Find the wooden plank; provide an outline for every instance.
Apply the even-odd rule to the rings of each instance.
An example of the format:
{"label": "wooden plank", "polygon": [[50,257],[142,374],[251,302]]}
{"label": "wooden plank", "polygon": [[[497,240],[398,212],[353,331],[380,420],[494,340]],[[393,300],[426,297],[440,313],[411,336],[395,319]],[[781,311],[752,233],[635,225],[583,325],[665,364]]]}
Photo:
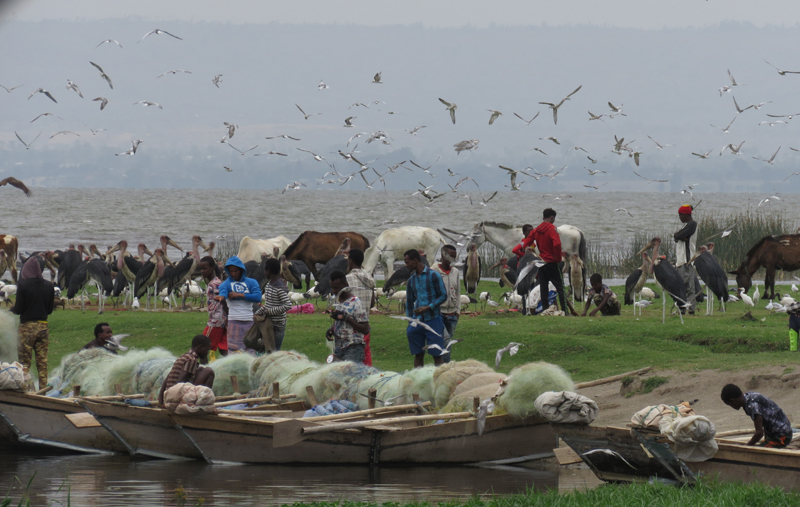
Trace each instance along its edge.
{"label": "wooden plank", "polygon": [[101,424],[90,414],[86,412],[78,412],[80,413],[66,414],[65,413],[65,417],[77,428],[84,428],[101,427]]}
{"label": "wooden plank", "polygon": [[256,411],[234,410],[223,409],[219,411],[219,415],[243,415],[259,417],[268,417],[274,415],[288,415],[293,412],[290,410],[266,410]]}
{"label": "wooden plank", "polygon": [[560,465],[565,465],[577,463],[582,462],[582,460],[578,454],[569,447],[563,447],[559,448],[553,449],[553,453],[554,453],[557,460]]}
{"label": "wooden plank", "polygon": [[312,386],[306,386],[306,390],[307,396],[312,407],[318,405],[318,401],[315,394],[314,390]]}
{"label": "wooden plank", "polygon": [[44,388],[32,394],[39,395],[43,395],[53,389],[53,385],[49,385]]}
{"label": "wooden plank", "polygon": [[368,409],[374,409],[376,404],[377,389],[373,388],[368,389]]}
{"label": "wooden plank", "polygon": [[240,392],[239,388],[238,379],[236,375],[231,375],[230,378],[231,383],[233,392],[235,393],[239,393]]}
{"label": "wooden plank", "polygon": [[648,372],[652,370],[652,367],[646,367],[641,369],[612,376],[587,382],[579,383],[575,385],[575,389],[580,389],[611,383],[622,379],[626,377],[633,376],[638,376]]}

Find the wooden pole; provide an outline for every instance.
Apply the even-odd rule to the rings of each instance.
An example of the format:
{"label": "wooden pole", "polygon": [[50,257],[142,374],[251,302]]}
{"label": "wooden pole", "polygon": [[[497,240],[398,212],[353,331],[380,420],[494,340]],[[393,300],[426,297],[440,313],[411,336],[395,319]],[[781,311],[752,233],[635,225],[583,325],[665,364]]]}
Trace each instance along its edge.
{"label": "wooden pole", "polygon": [[39,395],[43,395],[53,389],[53,385],[49,385],[44,388],[32,394]]}
{"label": "wooden pole", "polygon": [[114,384],[114,387],[116,395],[122,395],[123,393],[122,394],[121,384]]}
{"label": "wooden pole", "polygon": [[461,412],[457,413],[418,415],[401,417],[378,419],[372,419],[363,421],[343,422],[303,428],[303,434],[311,434],[342,430],[346,429],[361,428],[376,425],[386,425],[398,423],[445,419],[464,419],[473,417],[472,412]]}
{"label": "wooden pole", "polygon": [[626,377],[633,376],[639,376],[652,370],[652,367],[646,367],[641,369],[604,378],[592,381],[575,384],[575,389],[581,389],[614,382]]}
{"label": "wooden pole", "polygon": [[374,409],[376,404],[377,389],[373,388],[368,389],[368,409]]}
{"label": "wooden pole", "polygon": [[476,415],[478,413],[480,406],[480,398],[476,396],[476,397],[473,398],[473,411]]}
{"label": "wooden pole", "polygon": [[[303,421],[316,422],[341,419],[358,418],[376,414],[406,411],[420,408],[419,406],[411,404],[406,405],[390,406],[339,414],[334,414],[326,416],[319,416],[306,418],[302,418]],[[427,401],[422,403],[423,408],[431,405],[431,402]]]}
{"label": "wooden pole", "polygon": [[99,401],[97,400],[106,401],[123,401],[126,399],[142,399],[146,396],[143,394],[134,394],[126,395],[121,395],[97,396],[85,396],[81,398],[92,401]]}
{"label": "wooden pole", "polygon": [[231,375],[230,378],[232,389],[234,393],[236,393],[240,392],[237,376],[235,375]]}
{"label": "wooden pole", "polygon": [[291,410],[270,410],[256,411],[234,410],[220,410],[218,415],[243,415],[259,417],[266,417],[276,415],[286,415],[291,413]]}
{"label": "wooden pole", "polygon": [[312,407],[318,405],[318,403],[314,390],[312,386],[307,386],[306,389],[307,396]]}
{"label": "wooden pole", "polygon": [[81,385],[76,385],[74,386],[73,387],[73,397],[76,398],[80,396]]}
{"label": "wooden pole", "polygon": [[273,387],[272,392],[272,397],[276,399],[280,399],[280,387],[279,382],[273,382],[272,387]]}

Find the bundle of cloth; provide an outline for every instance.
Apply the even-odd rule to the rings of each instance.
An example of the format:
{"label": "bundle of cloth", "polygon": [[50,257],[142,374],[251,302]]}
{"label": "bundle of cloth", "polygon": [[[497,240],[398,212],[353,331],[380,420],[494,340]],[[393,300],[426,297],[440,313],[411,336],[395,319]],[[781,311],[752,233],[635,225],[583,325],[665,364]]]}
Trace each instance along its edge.
{"label": "bundle of cloth", "polygon": [[677,405],[668,405],[664,404],[645,407],[632,416],[631,421],[635,428],[644,428],[658,431],[669,439],[673,443],[675,454],[686,462],[698,462],[707,460],[713,457],[718,450],[718,446],[714,438],[716,431],[714,424],[707,417],[697,414],[687,401]]}

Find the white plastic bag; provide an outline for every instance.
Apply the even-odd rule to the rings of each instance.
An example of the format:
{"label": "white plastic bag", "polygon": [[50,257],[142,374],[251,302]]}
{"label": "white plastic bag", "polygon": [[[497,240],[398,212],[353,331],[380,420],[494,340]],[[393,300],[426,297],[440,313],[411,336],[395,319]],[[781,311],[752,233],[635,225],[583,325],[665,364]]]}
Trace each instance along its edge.
{"label": "white plastic bag", "polygon": [[669,424],[663,424],[662,433],[675,443],[675,454],[686,462],[698,462],[708,460],[716,454],[718,446],[714,438],[716,432],[714,424],[707,417],[698,415],[674,418]]}
{"label": "white plastic bag", "polygon": [[595,401],[589,398],[570,391],[552,392],[544,393],[537,398],[534,403],[536,409],[540,415],[551,422],[568,424],[572,423],[579,424],[591,424],[597,417],[599,408]]}
{"label": "white plastic bag", "polygon": [[216,408],[214,407],[215,397],[212,390],[205,386],[200,386],[189,383],[179,383],[167,390],[164,395],[165,408],[168,412],[180,415],[203,415],[216,413]]}
{"label": "white plastic bag", "polygon": [[0,365],[0,390],[18,391],[22,392],[26,391],[28,382],[26,381],[23,366],[18,362],[9,363],[3,362]]}

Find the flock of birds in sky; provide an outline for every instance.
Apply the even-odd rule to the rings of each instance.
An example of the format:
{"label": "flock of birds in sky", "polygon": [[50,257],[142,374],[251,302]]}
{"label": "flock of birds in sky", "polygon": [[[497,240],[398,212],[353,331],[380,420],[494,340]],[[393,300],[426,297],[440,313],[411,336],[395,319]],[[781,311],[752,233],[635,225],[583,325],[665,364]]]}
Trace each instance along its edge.
{"label": "flock of birds in sky", "polygon": [[[400,169],[436,178],[433,169],[441,157],[437,157],[432,163],[422,163],[409,159],[390,165],[384,164],[385,170],[378,170],[375,159],[363,162],[357,149],[359,139],[366,144],[379,143],[390,146],[393,140],[383,129],[373,132],[357,132],[348,139],[345,149],[335,152],[341,159],[339,167],[319,151],[295,146],[297,155],[325,165],[326,172],[316,181],[320,185],[343,185],[359,180],[370,190],[381,184],[385,190],[388,176]],[[464,191],[473,184],[478,194],[477,204],[485,206],[497,195],[497,191],[485,196],[476,180],[447,168],[446,173],[437,169],[438,175],[447,177],[446,190],[439,180],[428,185],[420,181],[419,188],[412,196],[420,196],[427,205],[445,196],[468,199],[474,205],[473,196]],[[563,173],[567,166],[542,172],[532,167],[517,169],[498,164],[499,174],[509,177],[507,188],[517,192],[528,180],[553,179]],[[243,156],[252,152],[252,156],[272,156],[289,157],[291,152],[271,151],[255,152],[261,143],[242,150],[231,143],[239,126],[231,122],[223,122],[224,134],[220,141]],[[610,151],[617,156],[629,156],[637,167],[645,160],[645,151],[631,146],[635,141],[615,136],[613,143],[609,142]],[[749,110],[757,111],[771,102],[762,102],[741,107],[733,95],[731,100],[737,114],[724,128],[710,125],[728,135],[735,131],[734,124],[739,116]],[[582,90],[582,85],[554,102],[540,101],[540,105],[546,106],[552,113],[553,124],[558,124],[558,111],[569,106],[572,97]],[[604,121],[628,115],[623,109],[624,104],[616,105],[608,101],[608,111],[598,114],[588,110],[588,121]],[[384,101],[376,100],[370,103],[356,102],[347,108],[355,113],[344,118],[342,128],[354,128],[358,117],[354,111],[382,105]],[[787,123],[798,114],[767,114],[768,119],[758,124],[772,126]],[[477,150],[480,142],[477,138],[457,142],[453,147],[457,154]],[[108,87],[107,94],[112,96],[114,88],[112,77],[96,62],[88,61],[98,72],[98,76]],[[719,157],[728,152],[734,156],[742,156],[745,140],[728,143],[719,151]],[[458,107],[455,102],[439,98],[452,123],[456,124]],[[746,85],[737,82],[729,69],[728,76],[730,83],[719,88],[719,95],[730,94],[738,87]],[[181,37],[161,29],[155,29],[145,34],[136,44],[141,43],[152,35],[163,35],[182,41]],[[28,95],[28,101],[38,94],[57,104],[54,94],[39,86]],[[129,149],[119,152],[115,156],[135,156],[143,140],[133,139]],[[30,190],[18,179],[11,177],[0,181],[0,186],[9,184],[21,189],[30,197]],[[490,126],[501,120],[505,113],[489,108],[487,120]],[[306,122],[324,113],[306,111],[300,104],[294,104]],[[264,137],[266,141],[280,139],[300,143],[302,138],[285,134]],[[66,79],[66,89],[84,99],[83,93],[77,83]],[[596,164],[599,158],[577,144],[570,149],[584,152],[589,163]],[[283,188],[283,193],[307,187],[306,182],[292,181]],[[162,109],[162,104],[141,99],[132,105]],[[780,145],[769,158],[751,157],[772,166],[781,149]],[[529,120],[515,111],[512,115],[528,126],[540,116],[540,110]],[[90,100],[97,102],[100,110],[104,111],[111,100],[103,95]],[[649,183],[668,183],[668,179],[651,179],[633,169],[633,174]],[[162,72],[156,79],[172,75],[193,73],[182,68]],[[42,133],[27,141],[15,131],[17,139],[29,150]],[[672,144],[663,143],[648,135],[656,150],[675,148]],[[405,129],[406,135],[417,136],[427,125],[419,125]],[[67,129],[51,134],[50,139],[60,135],[81,137],[79,133]],[[697,184],[690,184],[681,189],[680,193],[694,199],[693,191]],[[370,83],[377,85],[384,84],[382,72],[376,72]],[[209,80],[217,88],[224,87],[221,73]],[[600,179],[606,171],[587,168],[588,175]],[[105,39],[95,49],[108,44],[124,48],[116,39]],[[538,138],[542,142],[561,145],[561,141],[553,136]],[[716,150],[691,153],[701,159],[708,159]],[[781,69],[764,60],[782,76],[800,73]],[[598,191],[609,182],[599,182],[582,187]],[[773,195],[761,200],[759,206],[781,198]],[[317,86],[320,93],[330,88],[322,79]],[[9,93],[25,85],[0,86]],[[46,111],[33,119],[32,124],[44,116],[60,117]],[[547,157],[546,146],[530,149]],[[619,208],[614,211],[633,216],[626,208]],[[558,194],[553,199],[570,198],[568,194]],[[226,172],[234,172],[234,167],[222,166]],[[89,129],[93,135],[106,129]],[[784,181],[800,173],[792,172]],[[790,147],[794,152],[800,149]]]}

